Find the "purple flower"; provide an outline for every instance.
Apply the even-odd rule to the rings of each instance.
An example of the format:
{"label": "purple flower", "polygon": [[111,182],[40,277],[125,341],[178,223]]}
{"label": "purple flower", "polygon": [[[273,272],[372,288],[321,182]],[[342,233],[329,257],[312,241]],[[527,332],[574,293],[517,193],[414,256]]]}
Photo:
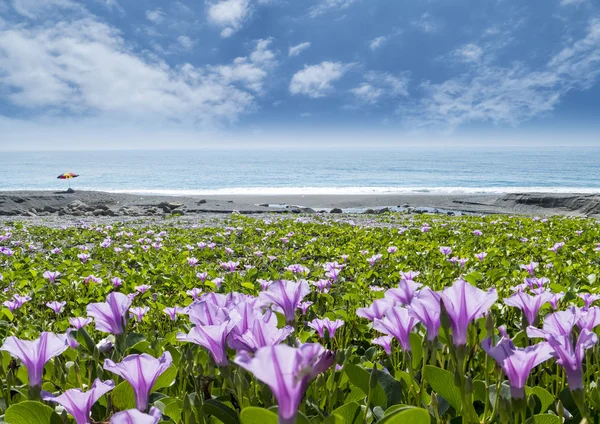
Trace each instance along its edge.
{"label": "purple flower", "polygon": [[341,270],[340,268],[333,268],[328,271],[325,274],[326,277],[334,282],[336,282],[338,281]]}
{"label": "purple flower", "polygon": [[69,322],[75,329],[79,329],[82,328],[92,322],[92,318],[75,317],[73,318],[69,318]]}
{"label": "purple flower", "polygon": [[600,299],[600,295],[596,294],[584,293],[578,293],[577,296],[584,300],[585,306],[587,308],[589,308],[592,303]]}
{"label": "purple flower", "polygon": [[148,415],[136,409],[132,409],[119,412],[113,415],[110,420],[110,424],[157,424],[160,422],[162,415],[159,409],[155,407],[151,407]]}
{"label": "purple flower", "polygon": [[428,340],[433,341],[438,335],[440,324],[440,316],[441,312],[440,301],[441,297],[439,293],[433,291],[427,287],[423,287],[413,298],[411,302],[407,307],[408,311],[422,323],[427,330]]}
{"label": "purple flower", "polygon": [[372,267],[378,262],[381,260],[382,256],[381,254],[376,254],[367,259],[367,261],[370,265]]}
{"label": "purple flower", "polygon": [[579,314],[579,318],[577,322],[577,326],[581,329],[586,329],[592,331],[596,326],[600,325],[600,308],[596,306],[589,308],[584,308],[580,309]]}
{"label": "purple flower", "polygon": [[220,263],[220,267],[229,272],[234,272],[239,265],[239,262],[229,261],[227,262]]}
{"label": "purple flower", "polygon": [[562,249],[564,247],[565,243],[563,242],[559,242],[555,244],[553,244],[555,245],[547,250],[550,250],[554,252],[554,253],[558,253],[558,251]]}
{"label": "purple flower", "polygon": [[104,369],[118,375],[129,382],[134,390],[136,403],[136,408],[141,411],[145,411],[148,407],[148,401],[152,388],[159,376],[171,366],[172,362],[172,358],[170,352],[166,351],[157,359],[147,354],[134,354],[126,357],[118,364],[107,358],[104,363]]}
{"label": "purple flower", "polygon": [[82,253],[76,256],[80,259],[82,263],[86,263],[90,258],[91,257],[90,255],[85,253]]}
{"label": "purple flower", "polygon": [[422,285],[411,280],[407,280],[401,279],[398,285],[398,288],[394,288],[387,290],[384,296],[389,299],[399,304],[406,305],[410,303],[413,297],[417,291]]}
{"label": "purple flower", "polygon": [[560,292],[560,293],[553,294],[552,299],[551,297],[548,301],[552,307],[555,311],[558,309],[558,303],[564,296],[564,292]]}
{"label": "purple flower", "polygon": [[169,316],[172,321],[174,321],[177,319],[177,315],[185,313],[185,309],[178,306],[174,306],[176,307],[167,307],[163,309],[163,312]]}
{"label": "purple flower", "polygon": [[196,277],[200,279],[202,283],[204,283],[208,277],[208,273],[206,272],[198,272],[197,274],[196,272]]}
{"label": "purple flower", "polygon": [[321,279],[312,283],[321,293],[326,293],[328,292],[330,287],[331,287],[331,281],[325,279]]}
{"label": "purple flower", "polygon": [[277,320],[275,316],[269,312],[264,316],[256,311],[252,311],[250,321],[243,325],[243,320],[237,311],[232,311],[231,315],[233,319],[237,320],[236,326],[231,331],[228,338],[228,343],[231,348],[237,350],[243,350],[254,353],[261,347],[275,345],[281,343],[293,331],[293,327],[287,326],[280,329],[277,326]]}
{"label": "purple flower", "polygon": [[547,340],[554,350],[553,355],[556,359],[556,362],[563,367],[566,373],[569,389],[572,391],[583,389],[583,361],[585,357],[585,350],[592,348],[598,341],[597,335],[586,329],[582,329],[575,343],[571,342],[571,335],[556,336],[550,335]]}
{"label": "purple flower", "polygon": [[89,275],[84,279],[84,283],[87,284],[91,281],[95,283],[101,283],[102,281],[102,279],[93,275]]}
{"label": "purple flower", "polygon": [[197,325],[190,330],[189,334],[181,333],[177,333],[177,340],[184,342],[191,342],[201,346],[208,350],[213,358],[217,366],[223,367],[228,365],[227,352],[226,353],[227,343],[227,338],[235,323],[234,321],[226,321],[216,325]]}
{"label": "purple flower", "polygon": [[134,307],[129,309],[130,315],[131,317],[135,318],[137,322],[141,322],[146,313],[149,311],[149,307],[145,306],[146,307]]}
{"label": "purple flower", "polygon": [[55,282],[59,277],[61,274],[61,273],[56,271],[52,272],[50,271],[46,271],[43,273],[43,277],[46,279],[51,283],[55,283]]}
{"label": "purple flower", "polygon": [[137,286],[136,285],[135,290],[142,294],[146,293],[147,291],[151,289],[151,286],[146,284],[141,284],[143,285]]}
{"label": "purple flower", "polygon": [[114,288],[116,288],[122,285],[123,284],[122,280],[118,277],[114,277],[110,280],[113,285]]}
{"label": "purple flower", "polygon": [[301,309],[303,315],[306,315],[308,308],[314,303],[310,301],[299,302],[298,308]]}
{"label": "purple flower", "polygon": [[284,280],[280,280],[273,283],[269,286],[268,290],[260,293],[259,297],[264,304],[274,304],[285,316],[287,322],[290,323],[295,320],[295,311],[305,296],[311,292],[307,282],[303,280],[298,282]]}
{"label": "purple flower", "polygon": [[212,280],[212,281],[215,285],[217,289],[221,286],[224,280],[225,279],[221,277],[217,277]]}
{"label": "purple flower", "polygon": [[324,349],[321,345],[308,343],[296,348],[285,345],[267,346],[258,350],[252,358],[246,352],[240,352],[236,358],[235,363],[254,374],[256,378],[269,386],[278,403],[279,424],[291,424],[295,423],[298,408],[310,381],[334,364],[335,357],[333,353]]}
{"label": "purple flower", "polygon": [[440,252],[445,255],[448,256],[452,253],[452,249],[449,247],[443,246],[439,248]]}
{"label": "purple flower", "polygon": [[520,268],[525,270],[532,276],[534,275],[535,271],[539,264],[536,262],[532,262],[528,264],[524,264],[520,265]]}
{"label": "purple flower", "polygon": [[194,301],[198,300],[198,298],[202,293],[202,289],[198,288],[194,288],[190,290],[185,291],[188,296],[191,296]]}
{"label": "purple flower", "polygon": [[327,330],[330,338],[333,339],[335,336],[335,331],[344,325],[344,321],[339,319],[332,321],[328,318],[322,319],[315,319],[308,323],[307,325],[317,331],[319,337],[324,338],[325,336],[325,330]]}
{"label": "purple flower", "polygon": [[3,305],[8,308],[10,312],[13,312],[20,307],[18,302],[15,300],[8,300],[3,302]]}
{"label": "purple flower", "polygon": [[445,288],[442,293],[442,300],[450,319],[453,341],[455,345],[466,345],[467,339],[467,332],[470,322],[483,316],[496,301],[498,298],[495,287],[486,292],[475,287],[460,278],[450,287]]}
{"label": "purple flower", "polygon": [[482,231],[478,230],[475,230],[471,233],[476,236],[481,236],[483,234]]}
{"label": "purple flower", "polygon": [[369,307],[365,308],[358,308],[356,311],[357,316],[373,321],[373,320],[382,318],[388,310],[395,306],[395,301],[391,300],[393,299],[386,298],[375,300]]}
{"label": "purple flower", "polygon": [[412,329],[418,322],[416,318],[410,314],[408,310],[402,306],[397,306],[385,312],[385,316],[381,319],[374,319],[373,328],[378,331],[396,338],[399,342],[403,350],[407,351],[411,351],[410,340],[410,334]]}
{"label": "purple flower", "polygon": [[8,352],[14,357],[18,358],[28,371],[30,387],[37,387],[41,386],[44,366],[50,359],[59,355],[69,348],[69,346],[66,339],[50,332],[42,332],[38,338],[32,341],[19,339],[13,336],[8,336],[0,349]]}
{"label": "purple flower", "polygon": [[55,301],[47,303],[46,302],[46,306],[53,310],[56,314],[60,314],[63,310],[63,309],[66,304],[66,302],[64,301],[62,302]]}
{"label": "purple flower", "polygon": [[133,301],[127,296],[118,292],[112,292],[107,297],[106,302],[96,303],[89,304],[86,309],[88,316],[94,318],[96,330],[117,335],[123,333],[126,322],[126,314]]}
{"label": "purple flower", "polygon": [[393,339],[393,337],[389,336],[382,336],[372,340],[372,343],[380,346],[383,348],[387,355],[391,355],[391,346]]}
{"label": "purple flower", "polygon": [[63,394],[56,396],[48,394],[43,396],[43,400],[55,402],[64,407],[73,417],[77,424],[87,424],[91,423],[90,415],[93,404],[101,398],[105,394],[110,391],[115,387],[115,382],[108,380],[103,382],[99,379],[96,379],[89,390],[84,392],[80,389],[72,389],[66,390]]}
{"label": "purple flower", "polygon": [[487,255],[487,253],[486,252],[482,252],[474,255],[476,259],[478,259],[482,263]]}
{"label": "purple flower", "polygon": [[387,252],[391,254],[395,253],[398,250],[396,246],[391,246],[387,248]]}
{"label": "purple flower", "polygon": [[272,281],[270,280],[259,279],[257,280],[261,287],[261,290],[264,291],[268,289],[268,288],[272,283]]}
{"label": "purple flower", "polygon": [[187,260],[188,265],[192,266],[192,267],[196,266],[199,261],[194,257],[188,257]]}
{"label": "purple flower", "polygon": [[14,301],[17,302],[18,306],[18,308],[22,307],[24,303],[29,302],[31,299],[31,297],[27,295],[23,295],[15,294],[13,297]]}
{"label": "purple flower", "polygon": [[519,308],[523,313],[529,325],[534,325],[539,309],[553,297],[553,294],[549,292],[544,292],[537,295],[530,295],[524,292],[518,292],[503,301],[507,305]]}
{"label": "purple flower", "polygon": [[503,370],[510,382],[512,398],[521,399],[525,397],[525,392],[524,388],[528,377],[533,368],[552,357],[553,350],[549,343],[544,342],[524,348],[516,348],[514,344],[507,334],[504,325],[498,329],[502,337],[496,346],[492,346],[492,338],[486,338],[482,343],[482,347],[486,353],[496,360]]}
{"label": "purple flower", "polygon": [[420,272],[416,271],[412,271],[402,272],[401,270],[400,274],[401,280],[408,280],[412,281],[420,275]]}

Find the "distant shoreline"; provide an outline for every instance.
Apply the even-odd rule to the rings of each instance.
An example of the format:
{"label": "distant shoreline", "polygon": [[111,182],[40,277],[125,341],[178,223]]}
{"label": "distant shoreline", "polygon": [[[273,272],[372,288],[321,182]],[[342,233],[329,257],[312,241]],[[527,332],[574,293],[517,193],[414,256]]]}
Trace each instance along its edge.
{"label": "distant shoreline", "polygon": [[304,195],[241,195],[183,196],[140,195],[79,190],[73,193],[46,191],[0,191],[0,216],[6,220],[18,217],[66,219],[134,217],[146,216],[227,214],[236,211],[243,214],[332,212],[375,213],[381,213],[388,209],[417,213],[423,212],[492,214],[553,215],[587,216],[600,217],[600,194],[570,193],[520,193],[498,194],[388,194],[326,195],[322,194]]}

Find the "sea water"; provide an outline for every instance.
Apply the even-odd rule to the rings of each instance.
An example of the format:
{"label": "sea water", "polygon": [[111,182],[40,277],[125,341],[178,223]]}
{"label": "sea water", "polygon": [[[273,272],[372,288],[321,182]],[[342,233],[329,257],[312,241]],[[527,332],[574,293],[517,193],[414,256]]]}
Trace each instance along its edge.
{"label": "sea water", "polygon": [[436,193],[566,192],[600,193],[600,147],[474,148],[470,147],[450,148],[399,148],[353,148],[349,149],[267,148],[164,150],[41,152],[0,152],[0,190],[64,190],[68,183],[55,178],[62,173],[71,171],[81,176],[70,183],[77,189],[133,193],[151,193],[173,195],[248,194],[325,194]]}

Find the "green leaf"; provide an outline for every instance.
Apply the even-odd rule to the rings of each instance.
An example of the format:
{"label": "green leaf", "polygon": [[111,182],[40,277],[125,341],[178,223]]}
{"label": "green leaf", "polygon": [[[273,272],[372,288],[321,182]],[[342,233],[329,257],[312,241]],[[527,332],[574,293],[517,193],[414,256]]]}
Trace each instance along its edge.
{"label": "green leaf", "polygon": [[[361,389],[364,393],[368,395],[369,391],[370,372],[367,370],[355,364],[349,364],[344,367],[350,381]],[[379,383],[372,388],[371,400],[372,404],[376,406],[386,407],[387,399],[386,394]]]}
{"label": "green leaf", "polygon": [[158,390],[162,388],[171,386],[174,382],[177,376],[177,367],[174,365],[172,365],[159,376],[154,385],[151,392]]}
{"label": "green leaf", "polygon": [[388,416],[386,416],[377,424],[422,424],[431,422],[430,413],[426,410],[421,408],[411,407],[406,407],[395,412]]}
{"label": "green leaf", "polygon": [[39,402],[31,401],[24,401],[10,406],[6,411],[4,417],[4,421],[9,424],[57,424],[61,423],[60,417],[55,413],[53,409]]}
{"label": "green leaf", "polygon": [[345,424],[356,424],[364,422],[364,412],[359,404],[355,402],[351,402],[343,405],[332,412],[332,416],[333,415],[339,416],[342,420],[341,422]]}
{"label": "green leaf", "polygon": [[547,391],[543,388],[539,386],[532,387],[534,388],[526,387],[525,390],[527,395],[533,395],[537,396],[540,401],[541,405],[541,412],[546,412],[550,406],[554,403],[554,396]]}
{"label": "green leaf", "polygon": [[539,414],[529,418],[526,422],[526,424],[561,424],[561,421],[559,417],[555,415],[551,414]]}
{"label": "green leaf", "polygon": [[426,365],[423,372],[424,377],[433,390],[434,391],[446,399],[451,406],[457,411],[461,411],[462,403],[459,392],[454,383],[454,375],[450,372],[431,365]]}
{"label": "green leaf", "polygon": [[135,394],[133,389],[129,382],[123,381],[116,386],[111,393],[112,402],[115,408],[120,411],[135,408]]}
{"label": "green leaf", "polygon": [[210,399],[206,401],[205,400],[203,408],[204,413],[211,415],[217,418],[225,424],[239,424],[239,420],[236,412],[231,408],[219,401],[214,399]]}
{"label": "green leaf", "polygon": [[278,424],[278,416],[274,413],[268,410],[262,408],[254,407],[247,407],[242,410],[240,416],[240,420],[242,424]]}

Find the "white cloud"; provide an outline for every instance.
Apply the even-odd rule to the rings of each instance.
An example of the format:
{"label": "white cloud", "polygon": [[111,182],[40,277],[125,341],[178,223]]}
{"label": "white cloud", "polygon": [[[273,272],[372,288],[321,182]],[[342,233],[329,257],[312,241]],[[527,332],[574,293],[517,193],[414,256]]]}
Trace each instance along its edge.
{"label": "white cloud", "polygon": [[329,92],[333,90],[332,83],[342,78],[351,65],[338,62],[323,61],[319,64],[310,66],[306,66],[301,70],[295,73],[291,80],[289,88],[290,93],[294,95],[299,94],[305,95],[312,98],[317,98],[325,96]]}
{"label": "white cloud", "polygon": [[387,41],[388,37],[384,36],[380,36],[375,38],[370,42],[369,46],[372,51],[376,50],[379,48]]}
{"label": "white cloud", "polygon": [[331,11],[344,9],[355,3],[356,0],[320,0],[318,4],[314,6],[309,9],[309,15],[314,18],[321,15]]}
{"label": "white cloud", "polygon": [[513,125],[552,112],[566,94],[575,89],[586,89],[595,84],[600,76],[600,19],[594,19],[589,22],[585,37],[575,41],[550,58],[539,70],[532,69],[521,63],[514,63],[507,66],[501,66],[490,63],[474,63],[472,69],[464,75],[438,83],[427,82],[422,85],[424,96],[417,104],[399,111],[408,116],[407,121],[410,126],[455,128],[466,123],[483,121]]}
{"label": "white cloud", "polygon": [[221,35],[224,39],[232,35],[240,29],[243,23],[250,15],[252,11],[250,0],[223,0],[213,3],[209,3],[207,11],[209,21],[215,25],[222,28]]}
{"label": "white cloud", "polygon": [[255,109],[253,91],[259,91],[268,75],[268,70],[277,63],[268,48],[270,40],[259,40],[250,57],[237,58],[231,65],[197,67],[187,63],[173,66],[156,59],[147,59],[133,52],[115,28],[90,18],[31,27],[16,26],[0,28],[0,92],[9,102],[39,114],[96,116],[101,117],[116,117],[120,120],[133,119],[156,122],[164,121],[192,123],[206,127],[236,121],[240,115]]}
{"label": "white cloud", "polygon": [[442,23],[432,17],[431,13],[424,13],[419,19],[412,22],[412,25],[417,28],[424,32],[429,33],[434,33],[440,31],[443,27]]}
{"label": "white cloud", "polygon": [[190,37],[186,36],[178,36],[177,40],[181,48],[185,50],[189,50],[194,46],[194,42]]}
{"label": "white cloud", "polygon": [[260,95],[263,91],[263,86],[269,70],[273,69],[277,65],[276,54],[268,48],[273,40],[269,39],[261,39],[256,42],[256,46],[253,52],[247,57],[239,57],[235,59],[231,65],[223,65],[210,68],[219,75],[221,80],[227,84],[240,84],[244,87]]}
{"label": "white cloud", "polygon": [[36,19],[43,16],[47,18],[50,14],[58,12],[60,10],[69,10],[81,13],[85,12],[85,8],[76,2],[71,0],[13,0],[13,9],[19,14],[30,19]]}
{"label": "white cloud", "polygon": [[404,74],[397,76],[392,75],[388,73],[370,71],[365,74],[364,78],[365,82],[361,83],[359,86],[349,90],[355,97],[359,104],[376,104],[381,98],[391,98],[408,96],[408,84],[409,80],[408,75]]}
{"label": "white cloud", "polygon": [[573,5],[579,5],[587,2],[587,0],[561,0],[560,4],[564,6]]}
{"label": "white cloud", "polygon": [[311,42],[304,42],[297,45],[293,46],[289,48],[288,56],[293,57],[291,56],[296,56],[300,55],[300,53],[307,49],[311,46]]}
{"label": "white cloud", "polygon": [[164,20],[164,12],[159,8],[151,10],[147,10],[145,13],[146,19],[154,23],[159,24],[163,22]]}
{"label": "white cloud", "polygon": [[466,62],[477,62],[481,57],[484,53],[482,48],[475,44],[471,43],[460,47],[454,51],[454,55],[459,59]]}

